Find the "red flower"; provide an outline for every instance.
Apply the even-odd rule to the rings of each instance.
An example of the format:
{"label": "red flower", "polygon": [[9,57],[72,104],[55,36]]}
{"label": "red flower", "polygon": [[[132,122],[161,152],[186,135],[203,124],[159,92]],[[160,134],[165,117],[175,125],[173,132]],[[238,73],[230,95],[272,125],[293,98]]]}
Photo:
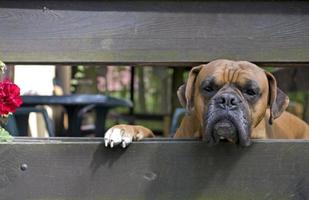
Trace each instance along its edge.
{"label": "red flower", "polygon": [[13,83],[9,80],[4,80],[6,81],[0,82],[0,115],[5,115],[11,112],[15,112],[18,107],[22,104],[22,99],[20,96],[20,89],[17,85]]}

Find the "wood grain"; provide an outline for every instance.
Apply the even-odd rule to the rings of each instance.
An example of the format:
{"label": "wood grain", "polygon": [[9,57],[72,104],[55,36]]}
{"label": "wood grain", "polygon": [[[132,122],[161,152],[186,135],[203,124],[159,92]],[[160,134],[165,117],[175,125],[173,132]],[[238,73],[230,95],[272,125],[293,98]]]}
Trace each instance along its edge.
{"label": "wood grain", "polygon": [[[113,149],[106,149],[99,139],[63,139],[40,140],[30,139],[17,139],[12,144],[4,143],[0,144],[0,168],[1,172],[0,187],[0,193],[1,199],[83,199],[91,200],[104,199],[224,199],[309,199],[309,162],[306,155],[309,155],[309,143],[301,140],[284,140],[256,141],[250,148],[239,148],[231,144],[225,143],[212,147],[202,142],[190,140],[150,140],[134,143],[126,149],[117,148]],[[19,169],[23,163],[28,167],[24,170]]]}
{"label": "wood grain", "polygon": [[309,14],[309,3],[297,1],[277,1],[273,2],[255,1],[231,1],[227,2],[203,1],[168,1],[132,1],[128,2],[116,1],[59,1],[55,0],[47,1],[39,0],[21,1],[0,1],[0,58],[9,63],[145,63],[156,64],[169,63],[173,65],[184,63],[188,65],[205,62],[218,58],[228,58],[246,60],[257,62],[309,62]]}

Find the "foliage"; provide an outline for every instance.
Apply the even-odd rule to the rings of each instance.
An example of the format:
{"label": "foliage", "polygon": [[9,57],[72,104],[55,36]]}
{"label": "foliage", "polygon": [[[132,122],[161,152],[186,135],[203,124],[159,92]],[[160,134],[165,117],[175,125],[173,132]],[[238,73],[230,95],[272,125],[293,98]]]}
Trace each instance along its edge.
{"label": "foliage", "polygon": [[7,132],[4,128],[0,127],[0,142],[10,142],[14,139],[13,138],[8,131]]}

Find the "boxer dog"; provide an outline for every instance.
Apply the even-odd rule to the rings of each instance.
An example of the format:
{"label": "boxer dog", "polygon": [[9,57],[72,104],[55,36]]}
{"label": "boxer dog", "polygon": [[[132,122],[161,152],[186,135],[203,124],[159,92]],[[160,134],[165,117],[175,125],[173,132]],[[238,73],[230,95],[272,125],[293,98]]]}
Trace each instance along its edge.
{"label": "boxer dog", "polygon": [[[175,138],[201,138],[211,144],[217,144],[222,138],[241,146],[249,146],[251,143],[251,138],[265,139],[269,138],[284,139],[309,139],[309,128],[307,124],[295,116],[285,111],[289,101],[288,97],[277,86],[276,80],[272,74],[263,70],[254,64],[246,61],[216,60],[206,64],[191,68],[187,82],[178,89],[177,94],[181,104],[186,108],[187,112],[180,125],[175,135]],[[125,125],[116,125],[108,130],[105,135],[105,146],[112,146],[120,144],[125,147],[134,140],[139,140],[150,137],[155,137],[151,130],[141,126]]]}

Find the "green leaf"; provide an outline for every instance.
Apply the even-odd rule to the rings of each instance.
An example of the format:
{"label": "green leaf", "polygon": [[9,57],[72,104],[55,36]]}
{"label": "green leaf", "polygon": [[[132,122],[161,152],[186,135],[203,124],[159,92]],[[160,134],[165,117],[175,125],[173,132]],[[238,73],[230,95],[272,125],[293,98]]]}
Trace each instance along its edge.
{"label": "green leaf", "polygon": [[8,131],[7,132],[4,128],[0,127],[0,142],[10,142],[14,139],[13,138]]}

